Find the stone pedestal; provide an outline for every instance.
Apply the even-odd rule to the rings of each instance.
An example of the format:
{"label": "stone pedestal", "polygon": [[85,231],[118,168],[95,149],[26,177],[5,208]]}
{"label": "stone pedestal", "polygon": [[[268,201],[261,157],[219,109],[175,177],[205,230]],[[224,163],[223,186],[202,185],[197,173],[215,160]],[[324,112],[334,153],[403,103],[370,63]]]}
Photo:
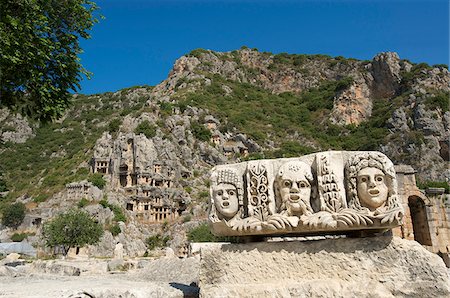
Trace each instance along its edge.
{"label": "stone pedestal", "polygon": [[346,238],[303,241],[250,243],[244,244],[225,244],[206,247],[201,250],[201,260],[199,281],[200,297],[370,297],[450,297],[450,283],[447,270],[441,258],[429,252],[416,242],[393,237],[385,237],[360,238],[356,239]]}

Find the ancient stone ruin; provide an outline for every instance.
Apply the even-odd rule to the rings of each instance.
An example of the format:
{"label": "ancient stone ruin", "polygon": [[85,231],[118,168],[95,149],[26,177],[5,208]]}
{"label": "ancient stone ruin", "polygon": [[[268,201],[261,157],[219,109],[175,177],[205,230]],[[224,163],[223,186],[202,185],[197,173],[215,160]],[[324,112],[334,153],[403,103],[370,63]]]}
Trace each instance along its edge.
{"label": "ancient stone ruin", "polygon": [[125,208],[133,213],[138,221],[148,223],[160,223],[177,219],[182,211],[186,208],[187,199],[176,183],[182,176],[191,175],[181,168],[169,157],[157,153],[154,144],[143,136],[132,134],[121,134],[118,139],[112,140],[111,136],[106,134],[97,143],[92,161],[92,173],[99,173],[108,177],[112,188],[121,193],[127,198]]}
{"label": "ancient stone ruin", "polygon": [[361,152],[329,151],[307,155],[297,158],[250,161],[236,164],[216,166],[212,171],[212,182],[210,190],[211,204],[209,218],[215,235],[234,235],[238,236],[296,234],[330,234],[364,230],[369,231],[384,231],[400,225],[404,212],[401,202],[398,197],[397,180],[393,163],[381,152]]}
{"label": "ancient stone ruin", "polygon": [[448,195],[444,194],[445,189],[441,188],[429,188],[422,192],[417,186],[415,176],[416,171],[410,166],[406,165],[396,165],[395,168],[397,176],[398,186],[398,195],[405,211],[405,214],[402,225],[393,229],[393,234],[402,238],[410,240],[415,240],[428,250],[441,256],[448,268],[450,266],[450,209],[448,205]]}

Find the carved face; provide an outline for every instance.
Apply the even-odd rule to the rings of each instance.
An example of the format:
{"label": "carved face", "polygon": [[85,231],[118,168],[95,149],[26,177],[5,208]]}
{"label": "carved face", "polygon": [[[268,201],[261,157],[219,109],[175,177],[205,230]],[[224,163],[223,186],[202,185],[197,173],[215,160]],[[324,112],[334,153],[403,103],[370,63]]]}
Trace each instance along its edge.
{"label": "carved face", "polygon": [[278,185],[281,198],[292,211],[301,211],[301,201],[309,203],[311,192],[311,186],[308,180],[305,176],[305,174],[301,172],[285,170],[278,179]]}
{"label": "carved face", "polygon": [[384,173],[379,169],[371,167],[367,167],[359,171],[357,177],[357,191],[358,197],[362,205],[372,210],[373,210],[381,206],[386,202],[388,195],[388,188],[386,184],[386,178]]}
{"label": "carved face", "polygon": [[226,218],[229,219],[236,215],[239,208],[237,190],[235,186],[231,184],[226,183],[218,184],[213,193],[214,195],[214,200],[215,206],[217,211]]}

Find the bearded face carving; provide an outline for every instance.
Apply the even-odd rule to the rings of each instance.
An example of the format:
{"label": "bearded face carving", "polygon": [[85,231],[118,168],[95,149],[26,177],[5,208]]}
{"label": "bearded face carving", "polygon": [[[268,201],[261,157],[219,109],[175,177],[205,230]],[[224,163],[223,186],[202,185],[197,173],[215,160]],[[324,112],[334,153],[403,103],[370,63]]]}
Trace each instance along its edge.
{"label": "bearded face carving", "polygon": [[313,179],[310,166],[303,162],[297,161],[293,161],[282,165],[279,170],[276,178],[275,185],[278,191],[278,204],[280,211],[287,213],[289,215],[300,215],[312,213],[312,209],[310,204],[311,190],[311,183]]}

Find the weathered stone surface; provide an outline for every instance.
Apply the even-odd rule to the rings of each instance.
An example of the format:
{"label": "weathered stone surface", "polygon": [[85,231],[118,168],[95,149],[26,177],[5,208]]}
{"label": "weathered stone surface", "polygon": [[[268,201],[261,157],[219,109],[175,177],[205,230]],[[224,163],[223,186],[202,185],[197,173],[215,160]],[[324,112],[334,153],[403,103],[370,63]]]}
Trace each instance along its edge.
{"label": "weathered stone surface", "polygon": [[225,244],[219,247],[201,250],[200,285],[200,297],[384,297],[448,297],[450,293],[450,281],[443,261],[437,256],[429,252],[416,242],[388,237],[375,237],[373,238],[354,239],[346,238],[298,242],[300,241],[239,244]]}
{"label": "weathered stone surface", "polygon": [[[159,297],[198,297],[198,287],[199,257],[185,259],[171,258],[165,258],[158,260],[141,260],[139,265],[137,260],[124,261],[123,272],[107,272],[108,260],[91,259],[87,260],[66,260],[36,261],[39,265],[28,264],[24,266],[12,267],[0,266],[0,297],[38,298],[45,297],[101,297],[118,298],[131,297],[136,298]],[[36,270],[36,267],[48,267],[56,265],[79,268],[82,273],[78,276],[63,276],[47,270]]]}
{"label": "weathered stone surface", "polygon": [[374,80],[374,89],[375,97],[379,96],[382,97],[390,97],[394,95],[399,86],[401,79],[400,72],[401,68],[400,63],[400,59],[397,53],[391,52],[384,52],[386,53],[381,53],[375,56],[372,62],[372,67],[371,69]]}
{"label": "weathered stone surface", "polygon": [[334,123],[340,125],[349,125],[351,124],[358,125],[370,117],[372,110],[372,101],[370,98],[370,90],[366,83],[363,81],[353,83],[349,88],[342,91],[334,99],[333,109],[329,119]]}
{"label": "weathered stone surface", "polygon": [[4,109],[0,109],[0,142],[25,143],[29,138],[34,137],[33,129],[32,126],[27,119],[18,114],[14,115],[6,108],[2,108]]}
{"label": "weathered stone surface", "polygon": [[80,270],[80,269],[74,266],[63,264],[56,261],[43,262],[38,260],[33,263],[32,266],[34,272],[53,274],[61,276],[79,276],[81,271]]}

